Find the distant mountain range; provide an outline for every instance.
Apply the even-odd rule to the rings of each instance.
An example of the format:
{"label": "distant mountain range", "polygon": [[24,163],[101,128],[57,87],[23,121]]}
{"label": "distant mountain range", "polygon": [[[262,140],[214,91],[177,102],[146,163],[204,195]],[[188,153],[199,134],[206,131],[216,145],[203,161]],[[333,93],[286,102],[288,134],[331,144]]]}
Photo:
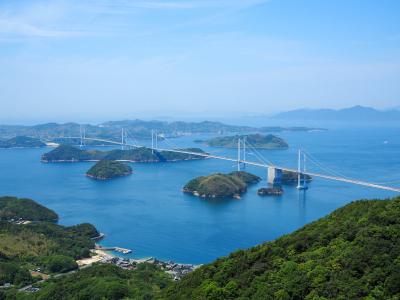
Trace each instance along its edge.
{"label": "distant mountain range", "polygon": [[336,110],[332,109],[300,109],[284,112],[278,114],[273,117],[274,119],[291,120],[307,120],[330,121],[337,121],[360,122],[369,122],[400,121],[400,110],[388,110],[384,111],[375,109],[370,107],[358,106]]}

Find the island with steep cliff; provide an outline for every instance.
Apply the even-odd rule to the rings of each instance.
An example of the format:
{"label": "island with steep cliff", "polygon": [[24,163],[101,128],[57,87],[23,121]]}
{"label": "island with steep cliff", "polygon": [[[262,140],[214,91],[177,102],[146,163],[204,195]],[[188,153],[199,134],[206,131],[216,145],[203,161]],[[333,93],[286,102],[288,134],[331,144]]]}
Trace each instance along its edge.
{"label": "island with steep cliff", "polygon": [[156,151],[157,150],[152,151],[150,148],[142,147],[126,150],[115,149],[110,151],[88,150],[78,148],[68,145],[60,145],[60,146],[47,153],[43,154],[41,158],[41,162],[71,162],[90,161],[111,160],[148,163],[153,162],[168,162],[204,159],[204,156],[193,154],[194,153],[205,154],[205,152],[199,148],[177,149],[184,152]]}
{"label": "island with steep cliff", "polygon": [[262,180],[258,176],[242,171],[237,171],[227,174],[217,173],[206,176],[201,176],[193,179],[186,184],[183,189],[183,192],[193,194],[193,195],[205,198],[233,198],[231,197],[239,198],[242,193],[246,192],[248,186],[256,183]]}
{"label": "island with steep cliff", "polygon": [[270,134],[266,135],[256,134],[250,134],[248,135],[240,135],[230,136],[216,137],[208,140],[202,141],[196,140],[196,142],[200,142],[212,147],[236,148],[238,144],[238,139],[246,139],[246,144],[254,148],[259,149],[287,149],[289,146],[287,142],[283,139],[277,136]]}
{"label": "island with steep cliff", "polygon": [[99,180],[105,180],[114,178],[119,177],[127,176],[132,174],[132,168],[125,163],[116,161],[108,160],[101,160],[88,170],[86,174],[88,177]]}

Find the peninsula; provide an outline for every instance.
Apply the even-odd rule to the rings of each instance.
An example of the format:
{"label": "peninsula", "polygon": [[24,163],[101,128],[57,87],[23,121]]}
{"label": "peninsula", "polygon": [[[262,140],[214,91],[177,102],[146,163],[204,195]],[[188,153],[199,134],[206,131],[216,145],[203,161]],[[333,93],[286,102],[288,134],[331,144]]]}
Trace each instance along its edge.
{"label": "peninsula", "polygon": [[217,173],[206,176],[201,176],[191,180],[183,187],[183,192],[193,194],[193,195],[205,198],[233,198],[231,197],[239,198],[247,189],[248,185],[254,184],[262,180],[258,176],[242,171],[237,171],[227,174]]}
{"label": "peninsula", "polygon": [[289,146],[286,141],[281,138],[271,134],[266,135],[256,134],[251,134],[247,135],[239,135],[231,136],[217,137],[204,141],[196,141],[201,142],[209,146],[213,147],[236,148],[238,144],[238,139],[242,139],[246,138],[246,143],[254,148],[261,149],[287,149]]}
{"label": "peninsula", "polygon": [[35,148],[44,147],[47,145],[39,139],[26,136],[17,136],[12,138],[4,140],[0,140],[0,148]]}
{"label": "peninsula", "polygon": [[125,163],[116,161],[108,160],[102,160],[97,162],[94,166],[90,168],[86,174],[88,177],[99,180],[105,180],[125,176],[132,174],[132,168]]}
{"label": "peninsula", "polygon": [[58,222],[58,216],[53,210],[49,209],[30,199],[23,198],[21,199],[14,197],[7,196],[3,197],[0,197],[0,220],[7,221],[37,221]]}
{"label": "peninsula", "polygon": [[[177,153],[166,151],[153,151],[149,148],[143,147],[127,150],[119,150],[117,149],[108,151],[90,150],[84,150],[68,145],[60,145],[60,146],[47,153],[43,154],[41,158],[41,162],[73,162],[90,161],[111,160],[148,163],[155,162],[167,162],[180,161],[204,159],[204,157],[193,154]],[[204,154],[206,153],[198,148],[189,148],[185,149],[181,149],[179,150]]]}

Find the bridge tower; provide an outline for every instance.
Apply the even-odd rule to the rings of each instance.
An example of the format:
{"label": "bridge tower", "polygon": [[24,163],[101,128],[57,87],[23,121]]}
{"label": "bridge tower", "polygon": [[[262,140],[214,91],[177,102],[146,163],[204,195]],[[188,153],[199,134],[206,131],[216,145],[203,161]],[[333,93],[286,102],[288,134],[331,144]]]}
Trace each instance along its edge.
{"label": "bridge tower", "polygon": [[154,130],[151,130],[151,146],[152,154],[154,154]]}
{"label": "bridge tower", "polygon": [[305,163],[306,165],[306,156],[303,152],[303,172],[301,169],[301,162],[302,154],[300,148],[298,151],[298,161],[297,180],[297,189],[300,190],[304,190],[308,189],[305,174],[306,168]]}
{"label": "bridge tower", "polygon": [[79,125],[80,140],[80,148],[82,148],[83,144],[83,136],[82,125]]}
{"label": "bridge tower", "polygon": [[240,162],[241,164],[241,140],[242,139],[238,138],[237,151],[237,171],[240,171],[241,169]]}
{"label": "bridge tower", "polygon": [[121,128],[121,150],[124,150],[124,145],[125,141],[123,140],[125,140],[124,133],[124,128]]}
{"label": "bridge tower", "polygon": [[246,136],[244,136],[243,139],[243,169],[247,168],[246,167]]}
{"label": "bridge tower", "polygon": [[82,143],[85,147],[86,145],[86,129],[87,128],[83,127],[83,136]]}

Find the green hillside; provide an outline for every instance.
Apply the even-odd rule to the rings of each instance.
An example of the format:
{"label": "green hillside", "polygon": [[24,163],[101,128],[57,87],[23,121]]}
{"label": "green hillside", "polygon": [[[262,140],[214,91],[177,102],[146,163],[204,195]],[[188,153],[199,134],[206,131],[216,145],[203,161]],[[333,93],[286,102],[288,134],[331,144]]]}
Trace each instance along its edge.
{"label": "green hillside", "polygon": [[[59,219],[56,213],[48,209],[29,199],[20,199],[13,197],[0,197],[0,213],[2,217],[0,221],[0,286],[10,283],[18,287],[32,282],[33,280],[28,270],[39,268],[48,273],[56,273],[65,272],[77,268],[76,259],[90,256],[90,249],[93,249],[95,245],[92,238],[100,235],[94,226],[86,223],[68,227],[58,225],[53,222]],[[35,221],[28,224],[17,222],[21,218],[24,220]]]}
{"label": "green hillside", "polygon": [[32,296],[33,299],[50,299],[54,300],[75,299],[125,299],[148,300],[154,299],[157,294],[171,282],[169,275],[162,271],[156,266],[148,264],[138,264],[137,270],[124,270],[114,265],[107,264],[96,265],[78,272],[77,273],[47,282],[39,292]]}
{"label": "green hillside", "polygon": [[392,200],[357,201],[339,209],[327,216],[275,241],[266,243],[247,250],[237,251],[226,257],[204,266],[193,272],[171,287],[163,295],[162,299],[216,299],[321,299],[400,299],[400,197]]}
{"label": "green hillside", "polygon": [[53,211],[45,207],[30,199],[21,199],[14,197],[0,197],[0,220],[17,220],[19,219],[33,221],[46,221],[53,222],[58,220],[58,215]]}

